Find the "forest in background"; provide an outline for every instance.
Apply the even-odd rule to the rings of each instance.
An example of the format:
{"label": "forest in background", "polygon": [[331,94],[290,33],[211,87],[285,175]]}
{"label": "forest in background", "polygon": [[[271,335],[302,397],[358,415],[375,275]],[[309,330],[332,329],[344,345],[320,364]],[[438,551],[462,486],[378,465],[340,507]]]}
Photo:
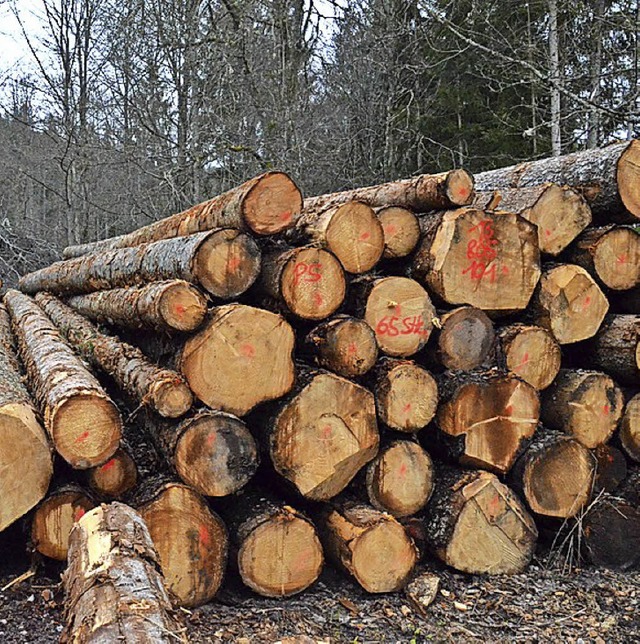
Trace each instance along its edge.
{"label": "forest in background", "polygon": [[18,17],[30,57],[1,77],[0,110],[0,277],[13,284],[19,272],[50,262],[64,245],[120,234],[213,196],[271,167],[290,172],[306,196],[461,166],[473,172],[639,136],[639,0],[356,0],[35,0],[40,29],[34,33],[19,0],[0,0],[0,11]]}

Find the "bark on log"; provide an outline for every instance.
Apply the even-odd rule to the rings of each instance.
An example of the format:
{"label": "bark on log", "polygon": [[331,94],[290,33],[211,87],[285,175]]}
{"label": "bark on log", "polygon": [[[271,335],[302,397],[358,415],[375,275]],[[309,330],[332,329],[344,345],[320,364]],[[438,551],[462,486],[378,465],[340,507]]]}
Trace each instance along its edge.
{"label": "bark on log", "polygon": [[592,450],[597,463],[596,477],[594,486],[596,491],[603,491],[609,493],[615,492],[626,478],[628,472],[626,459],[623,453],[618,449],[610,445],[601,445]]}
{"label": "bark on log", "polygon": [[594,365],[601,369],[623,383],[638,386],[640,382],[640,315],[609,315],[604,321],[594,339],[590,356]]}
{"label": "bark on log", "polygon": [[110,458],[117,449],[121,435],[122,425],[117,408],[94,377],[63,340],[53,324],[30,298],[14,290],[9,290],[5,296],[5,303],[12,319],[12,326],[33,394],[43,415],[45,426],[57,451],[73,468],[84,469],[102,464]]}
{"label": "bark on log", "polygon": [[75,257],[104,250],[127,247],[174,237],[225,227],[249,230],[259,235],[270,235],[283,231],[295,223],[302,206],[302,197],[300,191],[289,176],[281,172],[267,172],[244,183],[220,195],[184,211],[121,236],[90,243],[65,248],[62,255],[66,258]]}
{"label": "bark on log", "polygon": [[0,500],[0,532],[26,513],[38,503],[45,495],[53,473],[52,454],[45,432],[39,421],[27,390],[23,386],[14,347],[9,316],[4,306],[0,304]]}
{"label": "bark on log", "polygon": [[404,258],[414,251],[420,239],[420,226],[418,218],[412,211],[406,208],[397,206],[387,206],[374,209],[383,229],[384,247],[383,258],[388,259]]}
{"label": "bark on log", "polygon": [[628,457],[637,462],[640,462],[640,394],[636,394],[626,404],[620,425],[619,436],[621,445]]}
{"label": "bark on log", "polygon": [[158,282],[152,282],[143,286],[99,291],[69,298],[67,304],[83,316],[100,323],[132,329],[147,329],[163,332],[190,332],[195,330],[203,323],[207,310],[207,302],[202,293],[194,286],[182,280],[169,280]]}
{"label": "bark on log", "polygon": [[541,185],[528,187],[476,193],[473,206],[483,209],[496,210],[499,206],[500,210],[518,214],[537,226],[538,244],[541,252],[555,256],[568,246],[591,221],[591,210],[586,201],[579,192],[567,186],[546,183]]}
{"label": "bark on log", "polygon": [[545,425],[553,429],[561,430],[570,435],[586,447],[591,449],[607,442],[612,435],[622,415],[624,406],[622,393],[612,379],[603,373],[594,371],[561,369],[554,383],[544,392],[542,402],[542,419]]}
{"label": "bark on log", "polygon": [[474,574],[512,574],[522,572],[529,563],[534,553],[537,536],[536,525],[517,496],[494,475],[484,471],[466,471],[444,468],[437,472],[436,485],[425,515],[425,535],[430,548],[446,564],[458,570]]}
{"label": "bark on log", "polygon": [[149,406],[152,410],[164,417],[175,418],[182,416],[189,410],[193,402],[193,396],[183,378],[174,371],[161,368],[149,361],[139,349],[123,342],[116,337],[101,333],[94,325],[54,296],[47,293],[38,293],[35,297],[36,302],[57,327],[76,352],[88,362],[91,366],[108,374],[126,394],[140,404]]}
{"label": "bark on log", "polygon": [[129,286],[138,286],[154,281],[181,279],[201,286],[213,296],[222,299],[233,299],[247,290],[256,279],[260,271],[261,255],[259,247],[251,237],[234,229],[221,229],[139,245],[134,247],[111,250],[59,262],[24,276],[19,281],[19,288],[24,292],[32,294],[41,291],[48,291],[58,295],[66,296]]}
{"label": "bark on log", "polygon": [[66,611],[66,625],[61,637],[61,642],[79,644],[105,642],[151,642],[164,644],[187,641],[184,630],[172,608],[171,601],[158,568],[158,557],[145,524],[134,510],[120,503],[98,507],[84,515],[70,533],[69,564],[63,576]]}
{"label": "bark on log", "polygon": [[613,215],[632,220],[640,218],[640,169],[640,142],[634,141],[612,145],[601,149],[589,150],[558,157],[548,158],[494,170],[475,175],[476,189],[482,191],[510,188],[521,188],[551,182],[563,185],[568,185],[581,192],[593,211],[594,216],[601,216],[610,219]]}
{"label": "bark on log", "polygon": [[99,496],[105,499],[119,499],[134,489],[138,481],[138,470],[135,462],[127,450],[121,445],[111,459],[101,466],[93,468],[87,471],[87,481],[90,488]]}

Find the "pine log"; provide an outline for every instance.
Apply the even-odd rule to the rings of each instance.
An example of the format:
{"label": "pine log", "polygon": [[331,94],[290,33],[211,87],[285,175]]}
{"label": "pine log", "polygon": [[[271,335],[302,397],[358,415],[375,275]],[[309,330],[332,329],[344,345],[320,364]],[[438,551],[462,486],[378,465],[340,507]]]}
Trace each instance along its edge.
{"label": "pine log", "polygon": [[445,400],[440,406],[436,417],[438,426],[449,448],[451,455],[464,465],[483,468],[502,474],[509,470],[536,430],[540,412],[540,404],[537,391],[530,385],[511,375],[495,375],[490,372],[458,372],[442,377],[439,382],[441,398]]}
{"label": "pine log", "polygon": [[9,316],[4,306],[0,304],[0,500],[0,532],[29,511],[45,496],[53,471],[51,450],[45,432],[40,423],[29,395],[22,382],[13,342]]}
{"label": "pine log", "polygon": [[5,303],[12,319],[12,326],[17,342],[21,359],[26,369],[30,386],[43,417],[45,426],[57,451],[73,468],[86,469],[106,462],[116,451],[121,436],[122,422],[117,408],[94,377],[64,341],[53,324],[30,298],[14,290],[9,290],[5,295]]}
{"label": "pine log", "polygon": [[378,450],[379,438],[376,421],[374,396],[368,390],[347,380],[329,373],[315,372],[299,378],[299,391],[284,402],[274,421],[270,423],[270,456],[276,471],[293,485],[302,496],[312,500],[328,500],[341,492],[363,466],[375,456]]}
{"label": "pine log", "polygon": [[568,246],[591,222],[591,211],[586,201],[579,192],[567,186],[546,183],[540,185],[511,189],[507,188],[497,191],[498,203],[496,203],[496,193],[492,191],[476,193],[473,206],[484,209],[495,209],[499,206],[500,210],[518,214],[537,226],[538,244],[541,252],[555,256]]}
{"label": "pine log", "polygon": [[52,295],[40,292],[35,297],[36,302],[57,327],[76,352],[94,368],[110,375],[120,388],[139,404],[147,405],[154,411],[164,417],[175,418],[184,415],[194,403],[192,394],[182,377],[174,371],[160,368],[149,360],[139,349],[123,342],[116,337],[101,333],[93,324]]}
{"label": "pine log", "polygon": [[512,574],[522,572],[528,565],[534,553],[537,537],[536,525],[517,496],[494,475],[484,471],[466,471],[444,468],[438,471],[434,493],[425,513],[425,536],[431,550],[446,564],[460,571],[475,574]]}
{"label": "pine log", "polygon": [[623,383],[633,385],[640,385],[640,315],[611,315],[606,317],[594,339],[590,356],[595,366],[601,369]]}
{"label": "pine log", "polygon": [[48,496],[35,509],[31,526],[31,542],[36,551],[45,556],[52,559],[63,561],[67,558],[68,550],[69,535],[74,524],[87,512],[95,507],[96,503],[90,495],[75,484],[61,485],[49,492]]}
{"label": "pine log", "polygon": [[401,524],[395,518],[366,505],[347,502],[335,504],[323,515],[320,531],[327,556],[352,576],[368,593],[383,593],[401,590],[409,580],[418,558],[417,549]]}
{"label": "pine log", "polygon": [[619,436],[621,445],[628,457],[637,462],[640,462],[640,394],[635,394],[627,403],[625,407],[622,419],[620,423]]}
{"label": "pine log", "polygon": [[377,412],[380,421],[392,429],[410,433],[416,432],[426,427],[435,415],[438,404],[438,389],[436,381],[429,372],[411,361],[385,358],[376,367],[374,375],[375,380],[373,390],[375,395]]}
{"label": "pine log", "polygon": [[444,301],[452,305],[468,304],[484,310],[500,313],[523,310],[527,305],[540,276],[540,254],[538,246],[536,226],[517,214],[479,210],[473,207],[444,212],[439,218],[432,219],[413,260],[412,269],[413,277],[426,284]]}
{"label": "pine log", "polygon": [[388,259],[404,258],[414,251],[420,239],[420,225],[417,216],[409,209],[397,206],[388,206],[374,209],[383,229],[384,245],[383,258]]}
{"label": "pine log", "polygon": [[305,338],[304,348],[306,352],[313,356],[319,367],[327,369],[347,378],[352,378],[363,375],[369,371],[375,363],[378,355],[378,348],[374,332],[364,320],[344,315],[340,315],[318,325]]}
{"label": "pine log", "polygon": [[569,250],[568,255],[570,261],[583,267],[592,275],[597,278],[607,287],[614,290],[626,290],[634,288],[640,285],[640,233],[636,228],[629,226],[610,226],[600,227],[588,229],[578,237]]}
{"label": "pine log", "polygon": [[551,331],[560,344],[569,344],[593,337],[600,327],[609,308],[609,304],[606,297],[588,272],[579,266],[571,264],[562,264],[549,269],[544,272],[532,301],[532,316],[535,323]]}
{"label": "pine log", "polygon": [[627,462],[623,453],[618,449],[610,445],[601,445],[592,450],[597,463],[596,477],[594,486],[596,491],[603,491],[609,493],[615,492],[626,478],[628,473]]}
{"label": "pine log", "polygon": [[530,509],[538,515],[549,517],[569,518],[578,514],[590,499],[595,479],[597,461],[591,452],[577,441],[557,431],[540,427],[527,450],[517,461],[509,475],[509,481],[526,501]]}
{"label": "pine log", "polygon": [[561,350],[558,343],[550,332],[541,327],[522,324],[513,324],[500,329],[498,333],[498,361],[500,366],[523,380],[538,390],[542,390],[549,386],[557,375],[561,365]]}
{"label": "pine log", "polygon": [[289,176],[281,172],[267,172],[244,183],[220,195],[184,211],[121,236],[90,243],[67,247],[62,253],[65,258],[75,257],[104,250],[128,247],[169,238],[226,227],[249,230],[258,235],[269,235],[278,233],[293,225],[302,208],[302,197],[300,191]]}
{"label": "pine log", "polygon": [[183,374],[194,394],[209,407],[242,416],[261,403],[281,397],[291,389],[294,381],[294,367],[292,356],[294,345],[294,333],[289,324],[280,316],[264,310],[237,304],[232,304],[214,308],[202,329],[187,340],[177,359],[178,370]]}
{"label": "pine log", "polygon": [[97,322],[132,329],[147,329],[164,332],[190,332],[195,330],[203,323],[207,310],[207,302],[202,293],[194,286],[182,280],[170,280],[158,282],[152,282],[139,287],[128,287],[90,293],[69,298],[67,304],[83,316]]}
{"label": "pine log", "polygon": [[87,482],[92,491],[104,499],[119,499],[134,489],[138,481],[138,472],[136,464],[128,450],[121,446],[107,462],[100,466],[87,470]]}
{"label": "pine log", "polygon": [[23,292],[32,294],[44,290],[59,295],[66,296],[129,286],[138,286],[154,281],[181,279],[201,286],[214,297],[225,299],[233,299],[247,290],[256,279],[260,271],[261,255],[258,245],[250,236],[233,229],[221,229],[180,237],[176,237],[129,248],[110,250],[55,263],[47,267],[26,275],[19,280],[19,287]]}
{"label": "pine log", "polygon": [[354,200],[362,201],[372,207],[398,206],[410,209],[416,212],[425,212],[433,210],[440,210],[468,204],[473,199],[474,178],[463,168],[437,174],[425,174],[384,184],[350,190],[308,198],[304,200],[304,208],[316,209],[333,206]]}
{"label": "pine log", "polygon": [[520,188],[539,185],[549,182],[570,186],[581,192],[595,215],[610,219],[614,214],[632,220],[640,217],[640,170],[640,142],[632,141],[612,145],[601,149],[596,149],[519,164],[482,173],[475,175],[476,189],[480,191],[500,190],[507,188]]}
{"label": "pine log", "polygon": [[84,515],[71,531],[69,543],[69,564],[63,576],[66,611],[66,626],[61,638],[62,643],[84,644],[102,642],[150,642],[165,644],[187,641],[180,623],[172,608],[171,601],[158,568],[158,556],[144,522],[134,510],[119,502],[98,507]]}
{"label": "pine log", "polygon": [[260,286],[270,299],[299,318],[311,320],[320,320],[334,313],[343,302],[346,290],[346,280],[340,263],[333,254],[323,249],[312,247],[301,247],[275,251],[267,255],[263,263]]}
{"label": "pine log", "polygon": [[612,435],[622,415],[624,405],[622,392],[610,377],[597,371],[561,369],[553,384],[544,392],[542,402],[542,419],[545,425],[553,429],[561,430],[570,435],[586,447],[591,449],[607,442]]}
{"label": "pine log", "polygon": [[366,476],[366,484],[369,501],[377,509],[390,514],[397,518],[410,516],[420,511],[427,503],[433,490],[434,482],[433,464],[429,455],[420,445],[408,440],[395,440],[385,447],[367,467]]}
{"label": "pine log", "polygon": [[212,512],[202,497],[187,486],[172,481],[161,485],[152,485],[139,492],[138,496],[132,501],[146,524],[160,559],[160,565],[167,588],[176,598],[180,606],[193,607],[206,603],[214,597],[222,583],[227,562],[228,542],[226,527],[218,515]]}

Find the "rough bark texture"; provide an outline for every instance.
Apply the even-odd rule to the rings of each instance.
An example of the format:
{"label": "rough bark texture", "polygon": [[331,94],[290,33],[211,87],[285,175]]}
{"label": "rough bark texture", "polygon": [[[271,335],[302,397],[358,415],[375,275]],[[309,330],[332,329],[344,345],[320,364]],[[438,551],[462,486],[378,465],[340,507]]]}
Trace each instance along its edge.
{"label": "rough bark texture", "polygon": [[595,490],[611,493],[615,492],[626,478],[628,471],[626,458],[620,450],[610,445],[600,445],[592,451],[597,462],[597,467],[595,483]]}
{"label": "rough bark texture", "polygon": [[637,394],[627,402],[621,422],[619,434],[620,442],[627,456],[636,462],[640,462],[640,394]]}
{"label": "rough bark texture", "polygon": [[384,247],[383,258],[388,259],[404,258],[414,251],[420,239],[420,225],[417,216],[409,209],[396,206],[390,206],[375,209],[378,218],[382,226],[384,239]]}
{"label": "rough bark texture", "polygon": [[18,344],[20,356],[27,372],[29,383],[44,419],[45,426],[56,449],[64,459],[74,467],[84,469],[102,464],[112,456],[118,446],[121,435],[122,424],[117,408],[94,377],[64,341],[53,324],[31,298],[11,289],[5,296],[5,303],[12,319],[12,327]]}
{"label": "rough bark texture", "polygon": [[605,320],[594,338],[591,355],[594,365],[601,369],[623,383],[638,386],[640,382],[640,315],[610,315]]}
{"label": "rough bark texture", "polygon": [[136,487],[138,480],[138,470],[134,460],[127,449],[121,445],[112,458],[101,466],[87,470],[87,479],[89,487],[100,497],[108,500],[121,498]]}
{"label": "rough bark texture", "polygon": [[145,644],[187,642],[158,568],[158,557],[145,524],[134,510],[120,503],[97,507],[84,515],[70,533],[69,564],[63,576],[65,591],[66,625],[60,642],[78,644],[108,642],[119,642]]}

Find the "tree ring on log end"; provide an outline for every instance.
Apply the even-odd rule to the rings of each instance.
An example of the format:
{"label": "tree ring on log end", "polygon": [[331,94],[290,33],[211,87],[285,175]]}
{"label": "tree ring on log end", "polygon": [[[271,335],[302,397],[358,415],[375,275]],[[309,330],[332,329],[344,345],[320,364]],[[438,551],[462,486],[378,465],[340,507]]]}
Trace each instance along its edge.
{"label": "tree ring on log end", "polygon": [[153,387],[151,394],[154,410],[162,416],[168,418],[177,418],[185,414],[191,407],[193,403],[193,396],[189,388],[183,380],[179,379],[169,381],[167,380],[156,383]]}
{"label": "tree ring on log end", "polygon": [[272,235],[291,227],[300,214],[302,207],[302,196],[299,189],[291,178],[287,174],[280,172],[270,172],[265,175],[253,186],[244,200],[243,209],[244,221],[251,230],[259,235]]}

